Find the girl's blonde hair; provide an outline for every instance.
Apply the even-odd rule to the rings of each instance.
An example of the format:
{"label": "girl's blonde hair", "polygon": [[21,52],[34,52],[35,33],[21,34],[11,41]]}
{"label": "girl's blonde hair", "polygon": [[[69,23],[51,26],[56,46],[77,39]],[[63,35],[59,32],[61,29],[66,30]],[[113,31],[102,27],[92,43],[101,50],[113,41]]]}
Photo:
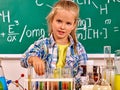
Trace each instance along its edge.
{"label": "girl's blonde hair", "polygon": [[77,39],[76,34],[77,22],[79,15],[79,9],[78,5],[70,0],[62,0],[58,1],[53,7],[52,10],[48,15],[46,19],[47,19],[49,31],[49,32],[51,36],[52,31],[52,27],[51,26],[53,25],[51,25],[55,15],[56,15],[57,11],[57,10],[61,9],[71,11],[75,13],[76,14],[75,19],[75,26],[74,30],[71,30],[73,31],[69,34],[71,35],[73,39],[75,44],[74,49],[75,47],[75,53],[76,51]]}

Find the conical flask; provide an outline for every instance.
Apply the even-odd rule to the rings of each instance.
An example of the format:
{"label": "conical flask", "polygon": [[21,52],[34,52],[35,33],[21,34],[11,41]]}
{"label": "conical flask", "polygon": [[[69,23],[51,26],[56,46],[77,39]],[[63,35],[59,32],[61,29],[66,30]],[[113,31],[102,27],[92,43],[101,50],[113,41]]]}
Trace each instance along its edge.
{"label": "conical flask", "polygon": [[1,65],[1,60],[0,63],[0,90],[8,90],[8,89],[5,77],[3,71],[3,69]]}

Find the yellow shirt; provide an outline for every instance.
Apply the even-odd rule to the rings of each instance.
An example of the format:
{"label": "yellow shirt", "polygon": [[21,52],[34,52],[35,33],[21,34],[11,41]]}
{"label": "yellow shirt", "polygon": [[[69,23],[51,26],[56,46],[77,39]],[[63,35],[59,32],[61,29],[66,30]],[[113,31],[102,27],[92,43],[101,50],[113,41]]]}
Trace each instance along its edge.
{"label": "yellow shirt", "polygon": [[58,67],[56,68],[63,68],[65,65],[66,59],[66,55],[67,49],[69,45],[70,44],[63,45],[59,45],[58,43],[58,57],[59,55],[58,61],[56,66]]}

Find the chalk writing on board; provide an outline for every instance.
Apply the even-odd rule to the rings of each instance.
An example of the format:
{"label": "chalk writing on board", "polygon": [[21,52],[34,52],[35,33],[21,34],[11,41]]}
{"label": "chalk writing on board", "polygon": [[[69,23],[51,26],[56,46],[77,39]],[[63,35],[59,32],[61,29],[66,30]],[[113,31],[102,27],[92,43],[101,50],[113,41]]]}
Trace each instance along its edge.
{"label": "chalk writing on board", "polygon": [[36,5],[42,7],[40,6],[44,6],[44,5],[48,7],[52,8],[52,6],[48,4],[42,3],[38,0],[35,0]]}
{"label": "chalk writing on board", "polygon": [[[38,28],[30,29],[28,25],[27,24],[23,26],[21,30],[19,30],[23,32],[21,34],[14,29],[14,27],[16,27],[20,25],[19,21],[17,20],[12,21],[12,24],[11,21],[11,12],[9,10],[7,11],[2,10],[0,13],[0,16],[3,23],[7,22],[8,24],[8,33],[6,34],[4,31],[0,33],[1,38],[5,38],[5,35],[7,35],[7,36],[6,40],[9,42],[13,42],[17,41],[22,42],[22,41],[25,35],[28,38],[33,37],[37,37],[44,38],[45,36],[45,29],[43,28]],[[93,18],[90,17],[86,18],[78,20],[78,25],[77,32],[78,30],[77,38],[84,40],[89,39],[97,39],[101,38],[105,39],[109,38],[108,36],[109,28],[104,27],[102,28],[92,28],[92,19]],[[83,0],[82,2],[79,0],[72,0],[75,2],[79,5],[81,6],[86,5],[92,5],[93,7],[94,8],[98,10],[100,15],[107,14],[105,15],[109,14],[109,10],[108,6],[111,2],[116,3],[116,2],[119,3],[120,1],[120,0],[106,0],[106,3],[101,5],[101,4],[98,5],[95,1],[91,0]],[[47,3],[42,2],[39,0],[35,0],[36,5],[41,7],[42,6],[46,6],[50,8],[52,8],[52,6]],[[105,18],[105,20],[103,20],[103,23],[106,25],[110,25],[112,23],[112,19],[108,18]],[[114,32],[118,32],[119,30],[119,26],[113,26],[113,30]],[[20,38],[18,39],[15,37],[20,36]],[[82,30],[80,33],[79,30]]]}
{"label": "chalk writing on board", "polygon": [[119,27],[113,27],[114,31],[114,32],[118,32],[119,31]]}
{"label": "chalk writing on board", "polygon": [[[53,4],[57,2],[59,0],[0,0],[0,41],[3,43],[0,43],[0,53],[5,54],[18,54],[22,53],[33,43],[38,39],[40,39],[48,36],[48,26],[47,24],[46,17],[52,8]],[[113,54],[115,50],[119,49],[119,44],[117,44],[120,40],[119,38],[120,34],[120,15],[119,11],[120,5],[120,0],[72,0],[72,1],[77,3],[80,7],[80,16],[78,20],[78,26],[76,32],[78,40],[79,41],[83,44],[86,48],[87,53],[103,53],[103,46],[108,45],[112,47],[112,52]],[[95,46],[96,47],[98,48],[96,50]],[[99,45],[97,44],[100,43]]]}
{"label": "chalk writing on board", "polygon": [[[89,39],[98,39],[102,37],[104,39],[110,38],[108,36],[109,28],[104,27],[97,29],[99,28],[93,28],[92,22],[93,22],[91,17],[87,17],[89,18],[85,18],[83,19],[78,21],[78,26],[77,31],[78,29],[77,38],[80,39],[84,40]],[[120,0],[112,0],[114,1],[107,0],[106,3],[101,5],[102,4],[98,5],[92,0],[82,0],[84,1],[77,0],[73,0],[77,2],[77,4],[81,6],[86,5],[92,5],[95,9],[99,10],[99,14],[102,15],[104,14],[105,15],[109,14],[108,4],[110,4],[110,2],[119,3],[120,1]],[[106,25],[107,26],[108,26],[112,23],[112,19],[108,18],[105,18],[102,23]],[[114,32],[118,32],[119,31],[119,27],[118,26],[114,26],[113,29]],[[79,30],[84,30],[80,32],[79,31]]]}
{"label": "chalk writing on board", "polygon": [[43,28],[39,29],[29,30],[27,30],[27,25],[25,25],[25,26],[22,33],[20,38],[19,41],[20,42],[21,42],[24,36],[24,35],[28,37],[28,38],[31,37],[39,37],[39,39],[42,38],[46,37],[45,36],[45,30]]}
{"label": "chalk writing on board", "polygon": [[36,5],[39,6],[43,6],[44,4],[45,3],[41,3],[37,0],[35,0]]}
{"label": "chalk writing on board", "polygon": [[[27,29],[28,27],[29,26],[25,25],[22,30],[19,31],[23,31],[22,32],[21,36],[20,33],[19,33],[13,28],[19,25],[19,21],[18,20],[14,20],[14,23],[11,23],[10,13],[9,9],[7,12],[3,11],[0,13],[1,18],[2,16],[2,21],[3,23],[7,22],[8,24],[8,30],[7,39],[5,39],[9,42],[19,41],[15,38],[19,35],[20,35],[19,42],[22,42],[22,40],[24,36],[24,35],[29,38],[31,37],[35,37],[44,38],[45,36],[45,30],[42,28],[39,29],[39,28],[31,30]],[[7,33],[4,32],[0,33],[0,37],[1,35],[3,39],[4,38],[6,34]]]}

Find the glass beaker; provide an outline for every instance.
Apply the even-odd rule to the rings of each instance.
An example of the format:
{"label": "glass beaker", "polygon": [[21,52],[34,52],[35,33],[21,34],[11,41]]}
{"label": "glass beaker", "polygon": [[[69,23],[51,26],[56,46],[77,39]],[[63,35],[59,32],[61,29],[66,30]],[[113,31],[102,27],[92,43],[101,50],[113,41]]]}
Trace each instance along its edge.
{"label": "glass beaker", "polygon": [[114,82],[115,80],[114,84],[115,82],[114,86],[114,90],[120,90],[120,83],[119,85],[120,81],[120,50],[116,50],[115,53],[115,58],[114,62],[115,66],[115,79]]}
{"label": "glass beaker", "polygon": [[107,68],[104,66],[100,66],[100,70],[102,75],[101,78],[99,78],[97,82],[94,84],[93,89],[94,90],[112,90],[110,85],[104,78],[104,71],[107,71],[105,69]]}

